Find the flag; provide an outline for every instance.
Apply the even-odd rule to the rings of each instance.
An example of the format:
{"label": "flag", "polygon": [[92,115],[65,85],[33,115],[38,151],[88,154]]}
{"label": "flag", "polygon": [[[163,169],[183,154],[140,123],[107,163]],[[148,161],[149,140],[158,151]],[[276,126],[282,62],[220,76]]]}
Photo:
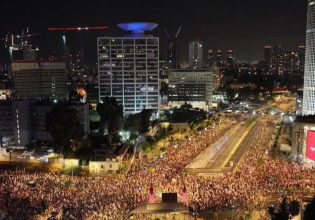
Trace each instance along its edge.
{"label": "flag", "polygon": [[153,185],[152,187],[151,185],[148,191],[148,196],[147,197],[148,203],[155,203],[157,200],[156,195],[154,193]]}
{"label": "flag", "polygon": [[184,187],[181,194],[180,193],[181,202],[187,206],[188,206],[188,196],[187,191],[185,185]]}

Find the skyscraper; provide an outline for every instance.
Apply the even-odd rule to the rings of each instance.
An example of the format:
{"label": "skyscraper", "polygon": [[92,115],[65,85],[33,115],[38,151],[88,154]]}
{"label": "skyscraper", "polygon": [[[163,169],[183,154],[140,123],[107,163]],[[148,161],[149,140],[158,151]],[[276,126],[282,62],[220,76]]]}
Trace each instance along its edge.
{"label": "skyscraper", "polygon": [[189,42],[189,64],[190,68],[195,68],[193,69],[199,68],[200,70],[203,66],[203,46],[202,42],[196,41],[192,41],[194,42]]}
{"label": "skyscraper", "polygon": [[228,65],[232,65],[234,62],[234,53],[232,49],[229,49],[227,52],[227,60],[226,61]]}
{"label": "skyscraper", "polygon": [[166,57],[169,63],[170,64],[168,64],[170,68],[175,68],[175,69],[179,68],[179,49],[180,51],[178,40],[179,35],[181,31],[182,27],[179,27],[179,28],[176,33],[170,33],[165,29],[164,28],[168,42],[168,45]]}
{"label": "skyscraper", "polygon": [[282,46],[283,45],[277,45],[279,46],[274,46],[272,49],[272,69],[274,74],[279,75],[283,75],[285,70],[285,51]]}
{"label": "skyscraper", "polygon": [[272,46],[265,46],[264,49],[264,60],[268,71],[270,71],[272,68]]}
{"label": "skyscraper", "polygon": [[306,37],[306,45],[305,62],[304,83],[303,100],[302,115],[314,115],[315,113],[315,57],[315,4],[315,0],[308,0],[307,22]]}
{"label": "skyscraper", "polygon": [[207,56],[208,54],[207,61],[207,67],[211,67],[211,66],[215,65],[216,61],[215,60],[215,55],[213,50],[211,49],[209,49],[208,52]]}
{"label": "skyscraper", "polygon": [[132,32],[132,34],[122,37],[98,37],[98,61],[99,83],[99,98],[101,102],[104,97],[115,97],[118,102],[122,104],[125,114],[131,114],[140,112],[144,109],[151,109],[158,113],[159,109],[159,38],[148,35],[144,35],[144,31],[150,31],[157,27],[157,24],[151,23],[126,23],[117,25],[123,30]]}
{"label": "skyscraper", "polygon": [[303,74],[304,73],[305,57],[305,46],[301,45],[303,46],[299,46],[298,49],[298,53],[297,51],[298,57],[298,68],[299,74]]}
{"label": "skyscraper", "polygon": [[220,49],[218,49],[216,55],[216,59],[215,57],[217,65],[222,66],[224,63],[224,54],[222,50]]}

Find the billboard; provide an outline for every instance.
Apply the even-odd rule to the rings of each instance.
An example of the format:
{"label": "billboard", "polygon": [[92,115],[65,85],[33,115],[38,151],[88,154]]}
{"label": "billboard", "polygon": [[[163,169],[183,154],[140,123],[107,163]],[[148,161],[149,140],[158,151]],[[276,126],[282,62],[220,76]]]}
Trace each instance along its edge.
{"label": "billboard", "polygon": [[307,133],[306,151],[306,158],[310,160],[315,161],[315,131],[308,130]]}

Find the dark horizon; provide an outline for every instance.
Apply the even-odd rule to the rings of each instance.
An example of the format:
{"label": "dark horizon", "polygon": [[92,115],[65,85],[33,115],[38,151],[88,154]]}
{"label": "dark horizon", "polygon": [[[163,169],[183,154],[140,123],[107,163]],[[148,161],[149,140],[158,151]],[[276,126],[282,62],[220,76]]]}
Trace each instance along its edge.
{"label": "dark horizon", "polygon": [[84,47],[87,52],[86,56],[91,60],[96,60],[96,37],[100,36],[122,34],[116,26],[117,22],[142,21],[155,22],[160,25],[152,34],[160,37],[161,45],[161,54],[163,54],[166,46],[165,28],[170,32],[175,32],[181,26],[180,42],[181,50],[180,57],[182,62],[188,59],[188,42],[197,39],[204,43],[204,54],[209,48],[231,49],[235,51],[236,60],[252,62],[263,58],[263,45],[276,45],[280,44],[289,49],[295,49],[300,45],[304,45],[305,39],[306,15],[307,1],[295,0],[280,0],[276,1],[270,0],[261,1],[237,0],[232,2],[224,0],[198,0],[191,2],[184,2],[176,0],[166,2],[137,0],[121,1],[108,0],[104,1],[91,1],[84,3],[73,1],[55,1],[44,4],[41,0],[34,0],[24,1],[13,0],[3,2],[0,11],[0,32],[3,36],[8,32],[16,33],[22,29],[29,26],[34,33],[41,33],[39,45],[45,53],[55,47],[60,41],[59,35],[48,33],[47,28],[53,26],[110,26],[109,30],[104,32],[76,33],[69,34],[69,47]]}

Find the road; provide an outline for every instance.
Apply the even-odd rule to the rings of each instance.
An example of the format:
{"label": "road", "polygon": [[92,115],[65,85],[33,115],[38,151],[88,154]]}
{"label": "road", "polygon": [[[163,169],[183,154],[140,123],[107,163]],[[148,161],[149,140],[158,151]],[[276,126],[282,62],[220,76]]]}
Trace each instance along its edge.
{"label": "road", "polygon": [[[262,126],[258,124],[255,124],[248,133],[241,143],[237,148],[233,155],[229,159],[227,163],[226,162],[225,167],[230,167],[231,163],[231,162],[235,165],[239,162],[248,149],[249,149],[250,145],[257,134],[258,133],[259,133],[262,128]],[[236,166],[233,166],[234,169]]]}
{"label": "road", "polygon": [[242,127],[238,124],[233,127],[222,137],[217,141],[214,143],[213,143],[195,158],[188,166],[188,168],[196,168],[207,167],[210,160],[215,160],[214,157],[221,152],[223,152],[223,150],[225,147],[230,141],[230,137],[239,132],[239,131]]}
{"label": "road", "polygon": [[205,173],[222,174],[231,171],[231,168],[234,169],[248,149],[255,135],[259,132],[261,128],[261,124],[253,123],[250,127],[246,126],[240,126],[233,128],[217,142],[213,144],[200,154],[192,163],[187,166],[186,171],[189,173]]}

